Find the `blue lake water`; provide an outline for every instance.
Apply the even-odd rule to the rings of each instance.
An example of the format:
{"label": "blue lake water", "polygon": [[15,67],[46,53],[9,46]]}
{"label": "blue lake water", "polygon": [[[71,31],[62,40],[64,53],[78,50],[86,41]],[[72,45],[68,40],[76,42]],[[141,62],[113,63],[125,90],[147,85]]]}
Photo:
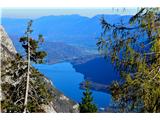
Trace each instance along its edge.
{"label": "blue lake water", "polygon": [[[41,64],[32,65],[37,69],[49,79],[52,80],[53,83],[55,87],[67,96],[76,102],[80,102],[82,97],[83,97],[83,91],[84,90],[80,89],[80,84],[83,80],[84,82],[84,75],[78,72],[74,69],[72,64],[67,62],[63,62],[65,63],[59,63],[51,65]],[[104,108],[109,105],[111,99],[110,95],[105,93],[96,91],[92,91],[92,95],[94,99],[94,103],[100,108]]]}

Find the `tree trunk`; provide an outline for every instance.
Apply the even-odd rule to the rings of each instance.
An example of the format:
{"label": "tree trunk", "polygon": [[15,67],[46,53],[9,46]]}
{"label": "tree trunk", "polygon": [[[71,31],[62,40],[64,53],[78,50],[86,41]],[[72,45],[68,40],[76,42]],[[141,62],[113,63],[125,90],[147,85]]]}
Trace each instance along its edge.
{"label": "tree trunk", "polygon": [[28,97],[29,87],[30,73],[30,49],[29,36],[28,37],[28,70],[27,75],[26,88],[25,98],[24,105],[24,113],[28,112],[27,111],[27,107]]}

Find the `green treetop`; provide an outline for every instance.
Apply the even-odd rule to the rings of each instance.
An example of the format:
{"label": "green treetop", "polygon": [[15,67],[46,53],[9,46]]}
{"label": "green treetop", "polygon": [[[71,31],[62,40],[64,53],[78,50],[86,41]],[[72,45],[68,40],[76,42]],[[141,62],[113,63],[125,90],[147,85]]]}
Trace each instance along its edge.
{"label": "green treetop", "polygon": [[91,103],[93,102],[92,92],[90,92],[89,88],[89,84],[90,83],[86,82],[86,87],[85,85],[86,89],[84,93],[83,91],[84,98],[83,96],[82,101],[79,105],[79,109],[81,113],[93,113],[97,112],[97,108],[95,104]]}

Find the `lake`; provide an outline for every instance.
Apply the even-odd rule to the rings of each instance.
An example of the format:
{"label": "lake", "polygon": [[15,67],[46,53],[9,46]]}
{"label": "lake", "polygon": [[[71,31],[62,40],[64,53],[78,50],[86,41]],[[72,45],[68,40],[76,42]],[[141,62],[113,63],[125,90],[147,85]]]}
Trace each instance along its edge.
{"label": "lake", "polygon": [[[83,82],[85,77],[84,76],[82,73],[76,72],[76,71],[72,64],[68,62],[62,62],[64,63],[59,63],[51,65],[43,64],[36,64],[32,65],[37,69],[49,79],[52,80],[54,86],[65,95],[76,102],[80,102],[82,97],[83,97],[83,91],[85,90],[80,89],[80,83]],[[99,107],[97,108],[104,108],[109,105],[111,98],[111,96],[109,94],[97,91],[93,91],[92,89],[92,95],[94,99],[94,103]]]}

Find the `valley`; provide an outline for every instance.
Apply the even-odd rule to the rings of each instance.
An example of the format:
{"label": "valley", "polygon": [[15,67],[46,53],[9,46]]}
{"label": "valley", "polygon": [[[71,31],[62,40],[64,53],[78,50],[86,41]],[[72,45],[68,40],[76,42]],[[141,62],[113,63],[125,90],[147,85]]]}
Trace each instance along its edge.
{"label": "valley", "polygon": [[[101,31],[100,18],[101,20],[102,15],[97,15],[91,18],[85,17],[78,15],[67,15],[63,16],[46,16],[34,19],[33,28],[37,31],[32,34],[33,38],[37,39],[35,36],[38,34],[43,34],[45,40],[44,43],[39,46],[39,50],[43,50],[47,52],[47,56],[45,59],[45,64],[40,65],[32,64],[37,69],[49,79],[53,82],[53,85],[65,95],[73,100],[78,103],[80,102],[83,95],[85,81],[88,80],[90,81],[90,88],[93,94],[94,100],[99,109],[104,109],[109,106],[111,99],[110,93],[108,87],[112,82],[114,80],[119,80],[120,77],[112,65],[110,61],[104,59],[99,53],[96,44]],[[23,31],[25,30],[26,26],[25,26],[29,19],[7,18],[2,18],[2,24],[5,28],[9,35],[17,51],[23,55],[24,53],[22,46],[19,42],[19,38],[24,35]],[[131,16],[109,15],[104,15],[105,18],[111,22],[119,21],[120,19],[124,19],[126,22]]]}

